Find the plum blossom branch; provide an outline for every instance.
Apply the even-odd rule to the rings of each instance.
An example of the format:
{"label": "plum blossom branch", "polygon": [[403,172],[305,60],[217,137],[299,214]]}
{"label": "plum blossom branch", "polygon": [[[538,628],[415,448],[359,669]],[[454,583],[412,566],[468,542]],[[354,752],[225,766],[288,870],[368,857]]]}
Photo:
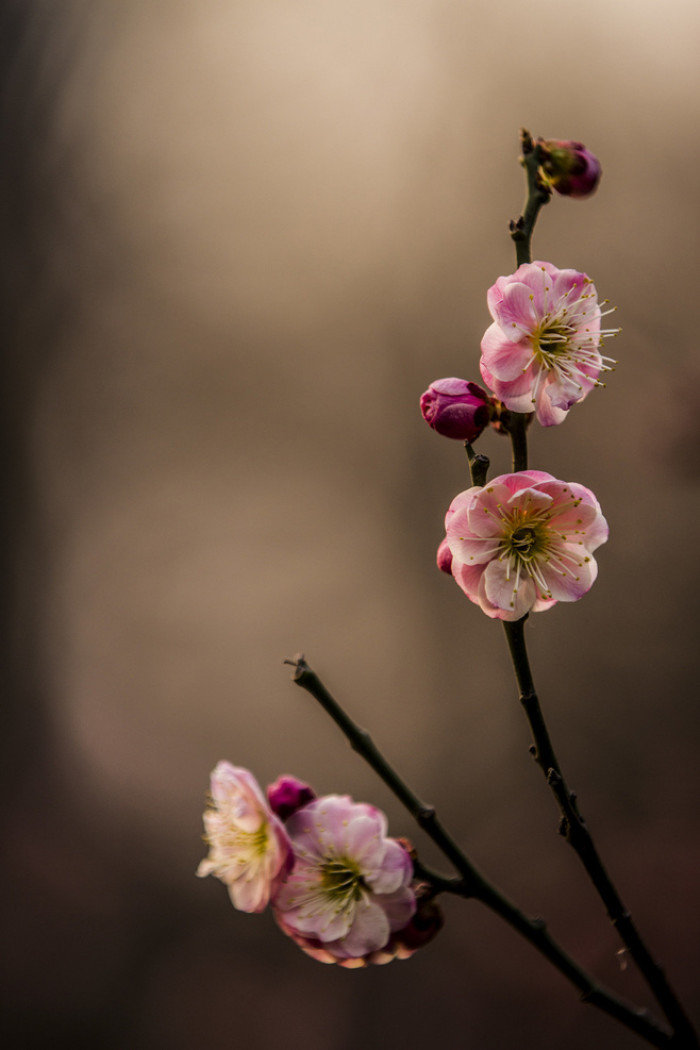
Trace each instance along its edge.
{"label": "plum blossom branch", "polygon": [[515,245],[518,266],[531,261],[530,249],[533,230],[540,210],[551,199],[551,190],[543,181],[540,171],[544,158],[541,145],[533,140],[527,129],[521,129],[522,164],[526,171],[528,192],[523,212],[519,218],[509,224],[511,237]]}
{"label": "plum blossom branch", "polygon": [[[540,172],[542,160],[540,144],[534,143],[529,131],[523,128],[520,130],[522,153],[521,162],[526,171],[527,183],[527,196],[523,212],[517,220],[511,220],[509,225],[511,237],[515,245],[517,266],[531,262],[531,242],[535,224],[541,209],[550,200],[551,190],[543,181]],[[521,413],[509,412],[503,422],[504,427],[511,436],[513,455],[512,471],[526,470],[528,465],[527,436],[526,437],[527,417]]]}
{"label": "plum blossom branch", "polygon": [[516,621],[504,621],[504,627],[520,693],[520,700],[529,723],[533,740],[532,754],[543,773],[560,809],[561,817],[559,832],[574,849],[605,906],[609,919],[635,962],[674,1030],[674,1038],[671,1045],[690,1049],[700,1046],[697,1036],[684,1010],[669,983],[663,970],[651,955],[600,858],[591,834],[579,811],[576,796],[568,787],[553,747],[535,688],[525,642],[525,617]]}
{"label": "plum blossom branch", "polygon": [[[540,766],[561,812],[560,833],[575,850],[601,899],[610,919],[674,1030],[672,1045],[689,1049],[700,1047],[700,1042],[684,1010],[669,983],[663,970],[651,955],[601,860],[586,824],[579,812],[575,794],[569,790],[554,750],[535,689],[525,641],[526,614],[521,618],[503,623],[523,706],[533,737],[533,757]],[[528,195],[523,215],[510,225],[518,266],[531,262],[531,238],[540,209],[550,199],[551,190],[543,178],[541,166],[550,155],[541,140],[534,142],[527,130],[521,129],[522,163],[526,171]],[[526,415],[510,411],[503,422],[511,440],[514,472],[527,470]],[[595,177],[587,192],[595,188],[600,172],[599,164]]]}
{"label": "plum blossom branch", "polygon": [[427,868],[419,860],[414,860],[414,875],[430,883],[437,893],[445,892],[479,901],[498,915],[529,942],[568,980],[579,990],[581,1000],[598,1008],[656,1047],[669,1048],[676,1045],[674,1038],[645,1010],[628,1003],[598,983],[571,958],[550,935],[545,922],[538,918],[529,918],[481,875],[439,821],[434,808],[424,803],[393,769],[367,732],[356,724],[336,700],[300,654],[293,659],[284,661],[294,667],[293,681],[312,695],[336,723],[349,741],[351,747],[368,763],[457,870],[459,877],[446,877]]}

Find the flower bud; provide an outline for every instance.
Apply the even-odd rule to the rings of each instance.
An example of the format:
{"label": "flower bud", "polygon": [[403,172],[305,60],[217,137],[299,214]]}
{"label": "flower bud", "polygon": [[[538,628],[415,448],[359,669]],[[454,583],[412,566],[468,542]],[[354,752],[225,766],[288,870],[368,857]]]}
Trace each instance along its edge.
{"label": "flower bud", "polygon": [[393,943],[397,957],[406,958],[431,941],[440,931],[444,924],[444,914],[435,899],[435,892],[427,883],[413,883],[416,902],[416,911],[406,926],[394,934]]}
{"label": "flower bud", "polygon": [[420,398],[420,406],[423,417],[429,425],[441,435],[458,440],[473,442],[490,422],[492,409],[489,394],[475,383],[452,377],[435,380]]}
{"label": "flower bud", "polygon": [[548,140],[538,139],[537,144],[540,148],[543,158],[541,167],[546,181],[559,193],[574,198],[583,198],[589,196],[596,190],[601,174],[601,166],[596,156],[587,149],[582,143],[568,140]]}
{"label": "flower bud", "polygon": [[272,784],[267,787],[267,796],[270,807],[275,814],[283,821],[287,820],[292,814],[315,799],[317,793],[307,784],[290,775],[282,775]]}

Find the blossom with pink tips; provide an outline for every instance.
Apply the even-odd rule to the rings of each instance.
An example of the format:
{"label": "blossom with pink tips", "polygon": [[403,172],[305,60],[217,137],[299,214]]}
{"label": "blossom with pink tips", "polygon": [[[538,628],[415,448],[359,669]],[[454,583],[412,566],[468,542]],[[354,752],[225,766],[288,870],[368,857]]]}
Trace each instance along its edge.
{"label": "blossom with pink tips", "polygon": [[608,537],[608,527],[594,494],[582,485],[560,481],[544,471],[528,470],[496,477],[485,487],[475,486],[458,495],[452,502],[445,519],[447,543],[452,553],[452,575],[467,597],[492,618],[515,621],[531,611],[544,611],[559,601],[576,601],[590,589],[597,576],[597,564],[592,554]]}
{"label": "blossom with pink tips", "polygon": [[293,854],[290,841],[280,820],[272,812],[258,783],[248,770],[220,761],[212,772],[210,789],[213,806],[204,812],[206,839],[210,847],[209,855],[199,864],[197,876],[214,875],[227,885],[232,902],[237,909],[247,912],[260,912],[266,907],[271,897],[287,876],[293,864]]}
{"label": "blossom with pink tips", "polygon": [[[406,849],[397,840],[386,837],[387,823],[385,815],[373,806],[355,802],[348,796],[328,795],[315,800],[292,815],[285,825],[295,854],[294,868],[286,882],[279,888],[272,901],[278,923],[307,953],[325,962],[338,961],[347,966],[363,965],[367,961],[388,961],[396,952],[387,950],[393,933],[406,927],[417,909],[412,887],[412,861]],[[389,958],[373,958],[377,952]]]}
{"label": "blossom with pink tips", "polygon": [[538,420],[544,427],[562,423],[573,404],[583,400],[594,387],[602,385],[598,377],[615,363],[599,353],[603,338],[615,334],[619,329],[601,329],[601,311],[595,286],[587,275],[572,269],[561,270],[547,262],[524,263],[512,275],[500,277],[487,293],[487,302],[493,321],[481,341],[481,373],[486,382],[511,411],[522,413],[536,412]]}

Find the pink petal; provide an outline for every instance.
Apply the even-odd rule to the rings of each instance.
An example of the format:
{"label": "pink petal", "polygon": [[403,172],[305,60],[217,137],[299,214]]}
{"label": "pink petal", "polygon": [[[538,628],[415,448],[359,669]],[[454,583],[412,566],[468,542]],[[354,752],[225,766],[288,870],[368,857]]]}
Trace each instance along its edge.
{"label": "pink petal", "polygon": [[352,925],[348,933],[343,938],[343,947],[350,955],[361,956],[384,947],[387,943],[391,932],[386,914],[381,906],[367,896],[357,904]]}
{"label": "pink petal", "polygon": [[452,537],[448,540],[453,559],[451,569],[453,576],[455,572],[455,565],[482,566],[488,563],[498,551],[499,541],[497,536],[490,538],[475,538],[468,535],[464,537]]}
{"label": "pink petal", "polygon": [[550,426],[557,425],[564,421],[569,411],[554,407],[551,403],[548,396],[546,384],[542,384],[538,392],[537,402],[535,408],[538,422],[543,426]]}
{"label": "pink petal", "polygon": [[[503,531],[503,520],[500,507],[508,502],[511,496],[509,488],[504,484],[495,481],[490,483],[480,491],[466,515],[468,528],[473,536],[482,537],[500,537]],[[461,523],[465,524],[462,517],[451,522],[452,530]]]}
{"label": "pink petal", "polygon": [[484,565],[469,565],[453,562],[452,572],[456,582],[468,597],[477,604],[480,604],[479,595],[481,580],[484,570]]}
{"label": "pink petal", "polygon": [[388,894],[396,891],[410,879],[412,872],[412,862],[406,850],[395,840],[387,839],[385,843],[386,848],[381,862],[381,866],[365,875],[365,881],[375,894]]}
{"label": "pink petal", "polygon": [[552,291],[551,298],[553,303],[557,303],[562,297],[567,296],[567,303],[576,303],[583,294],[595,293],[595,289],[592,283],[588,283],[586,274],[577,271],[573,269],[564,269],[558,271],[552,281]]}
{"label": "pink petal", "polygon": [[384,838],[383,833],[386,829],[381,829],[377,821],[365,816],[351,818],[343,836],[338,835],[335,839],[336,843],[342,843],[345,856],[352,859],[364,872],[372,872],[381,866],[384,854]]}
{"label": "pink petal", "polygon": [[546,390],[547,396],[552,406],[567,411],[576,403],[584,398],[594,384],[583,378],[576,379],[561,375],[556,375],[553,371],[547,381]]}
{"label": "pink petal", "polygon": [[595,551],[602,543],[606,542],[609,536],[609,525],[601,513],[592,524],[587,528],[584,540],[586,549],[590,552]]}
{"label": "pink petal", "polygon": [[475,486],[458,494],[452,501],[446,515],[445,522],[446,532],[448,527],[449,522],[454,515],[460,511],[471,507],[481,490],[481,486]]}
{"label": "pink petal", "polygon": [[392,932],[403,929],[415,913],[416,905],[415,895],[410,887],[406,886],[392,894],[381,897],[380,902],[389,922],[390,928]]}
{"label": "pink petal", "polygon": [[519,377],[532,361],[533,357],[532,347],[529,341],[523,339],[518,330],[518,339],[509,339],[502,329],[496,324],[492,324],[486,331],[481,342],[481,351],[484,363],[488,371],[494,378],[504,381],[511,381]]}
{"label": "pink petal", "polygon": [[518,620],[528,612],[535,600],[536,596],[534,584],[530,578],[522,575],[516,589],[516,573],[514,568],[508,576],[507,559],[493,561],[486,569],[484,573],[485,594],[489,601],[506,615],[500,618]]}
{"label": "pink petal", "polygon": [[516,508],[520,508],[522,511],[535,513],[542,512],[550,512],[553,502],[552,496],[538,488],[534,487],[524,487],[513,493],[508,502],[509,507]]}
{"label": "pink petal", "polygon": [[500,276],[492,286],[488,289],[487,296],[487,305],[492,317],[497,320],[497,310],[509,281],[511,278],[507,276]]}
{"label": "pink petal", "polygon": [[269,902],[270,894],[270,886],[267,879],[243,877],[228,884],[229,893],[233,904],[239,910],[251,913],[258,913],[264,910]]}
{"label": "pink petal", "polygon": [[536,612],[545,611],[558,603],[553,599],[545,599],[537,598],[533,604],[531,611]]}
{"label": "pink petal", "polygon": [[536,317],[538,321],[543,317],[547,310],[547,297],[546,288],[552,286],[552,279],[550,273],[553,268],[550,264],[533,263],[521,265],[513,276],[528,288],[533,298],[533,305]]}
{"label": "pink petal", "polygon": [[526,284],[516,281],[512,281],[504,288],[502,300],[496,307],[496,320],[506,336],[516,342],[525,337],[529,336],[537,326],[539,319],[537,311],[535,307],[533,290]]}
{"label": "pink petal", "polygon": [[488,617],[501,619],[505,618],[504,612],[490,601],[486,596],[485,581],[485,571],[481,576],[479,583],[478,592],[476,598],[471,599],[475,602]]}
{"label": "pink petal", "polygon": [[575,562],[568,558],[561,557],[561,565],[550,562],[540,566],[543,578],[549,590],[552,599],[560,601],[573,601],[577,600],[590,589],[597,576],[597,565],[594,558],[590,557],[581,547],[581,553],[572,552]]}
{"label": "pink petal", "polygon": [[534,484],[538,485],[543,482],[555,481],[556,480],[552,475],[546,472],[530,469],[515,473],[500,475],[494,478],[490,484],[494,486],[498,485],[502,485],[506,487],[510,493],[515,493],[528,488]]}
{"label": "pink petal", "polygon": [[510,399],[527,395],[528,400],[524,402],[526,411],[533,411],[532,394],[533,386],[537,375],[540,370],[535,360],[531,357],[528,367],[512,379],[506,380],[494,377],[495,382],[499,383],[499,388],[495,392],[504,401],[504,397],[499,393],[500,389]]}

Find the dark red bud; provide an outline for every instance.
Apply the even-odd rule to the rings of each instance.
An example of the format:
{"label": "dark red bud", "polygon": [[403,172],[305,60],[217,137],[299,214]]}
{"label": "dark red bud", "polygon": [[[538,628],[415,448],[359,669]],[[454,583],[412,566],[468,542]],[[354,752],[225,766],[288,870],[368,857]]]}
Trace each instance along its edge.
{"label": "dark red bud", "polygon": [[490,421],[492,409],[490,396],[478,384],[453,377],[435,380],[420,398],[420,406],[423,417],[434,430],[444,436],[459,440],[472,442],[479,436]]}
{"label": "dark red bud", "polygon": [[290,775],[282,775],[272,784],[267,787],[267,798],[273,812],[283,821],[287,819],[298,810],[316,798],[316,794],[309,785]]}
{"label": "dark red bud", "polygon": [[601,166],[597,157],[580,142],[569,140],[551,140],[537,139],[542,156],[541,170],[546,183],[552,186],[558,193],[575,198],[584,198],[590,195],[596,190],[601,174]]}

